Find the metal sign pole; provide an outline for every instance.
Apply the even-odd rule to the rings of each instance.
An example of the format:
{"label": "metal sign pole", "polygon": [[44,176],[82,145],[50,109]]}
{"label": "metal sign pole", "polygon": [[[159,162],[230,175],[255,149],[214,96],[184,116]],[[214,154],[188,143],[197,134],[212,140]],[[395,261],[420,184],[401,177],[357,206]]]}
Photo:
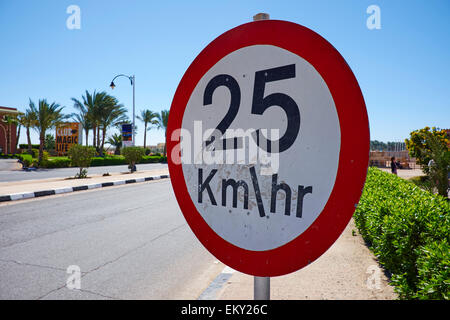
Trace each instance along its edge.
{"label": "metal sign pole", "polygon": [[254,300],[270,300],[270,277],[261,277],[255,276],[254,279]]}
{"label": "metal sign pole", "polygon": [[[262,277],[254,276],[254,300],[270,300],[270,277]],[[270,18],[269,14],[265,13],[258,13],[253,17],[253,21],[265,20],[269,20]]]}

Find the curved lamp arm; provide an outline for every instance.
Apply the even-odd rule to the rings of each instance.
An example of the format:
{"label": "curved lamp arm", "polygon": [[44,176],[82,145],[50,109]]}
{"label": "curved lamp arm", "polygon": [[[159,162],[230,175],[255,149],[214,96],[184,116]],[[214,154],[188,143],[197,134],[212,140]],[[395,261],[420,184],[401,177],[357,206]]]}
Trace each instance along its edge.
{"label": "curved lamp arm", "polygon": [[111,82],[110,86],[113,90],[115,87],[114,80],[119,77],[125,77],[129,79],[131,83],[132,86],[133,84],[133,76],[128,76],[124,74],[120,74],[116,76],[115,76]]}

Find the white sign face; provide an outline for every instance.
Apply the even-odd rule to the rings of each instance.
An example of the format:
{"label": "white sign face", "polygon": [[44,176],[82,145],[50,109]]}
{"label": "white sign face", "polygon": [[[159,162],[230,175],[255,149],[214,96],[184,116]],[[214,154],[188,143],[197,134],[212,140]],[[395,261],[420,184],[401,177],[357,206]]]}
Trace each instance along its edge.
{"label": "white sign face", "polygon": [[[255,45],[242,48],[227,55],[212,67],[200,80],[191,95],[182,119],[182,129],[192,134],[193,143],[188,150],[183,137],[181,145],[183,151],[182,168],[185,181],[189,194],[198,211],[206,222],[221,238],[238,247],[254,251],[264,251],[280,247],[299,236],[312,224],[322,211],[333,189],[339,163],[340,141],[340,126],[335,104],[327,85],[321,76],[311,64],[296,54],[273,45]],[[265,139],[275,141],[271,148],[266,147]],[[225,149],[220,140],[228,138]],[[217,129],[215,135],[211,139],[212,129]],[[233,140],[233,136],[242,138]]]}

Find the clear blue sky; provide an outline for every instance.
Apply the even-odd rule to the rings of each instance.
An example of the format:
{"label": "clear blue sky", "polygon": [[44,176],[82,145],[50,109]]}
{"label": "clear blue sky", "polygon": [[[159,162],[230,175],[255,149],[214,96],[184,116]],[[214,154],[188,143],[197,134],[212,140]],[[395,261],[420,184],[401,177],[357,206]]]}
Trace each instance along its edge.
{"label": "clear blue sky", "polygon": [[[450,0],[413,1],[349,0],[335,1],[306,0],[280,1],[249,0],[205,1],[70,0],[42,0],[38,1],[0,0],[0,105],[25,110],[30,97],[33,101],[43,98],[60,103],[68,114],[75,111],[70,97],[80,98],[85,90],[106,91],[116,96],[132,112],[132,91],[128,79],[122,78],[116,82],[117,88],[112,92],[108,86],[112,78],[119,73],[136,74],[136,111],[147,108],[156,111],[169,108],[176,88],[187,67],[204,47],[222,33],[234,27],[252,20],[252,16],[260,11],[269,13],[272,19],[288,20],[305,26],[319,33],[338,49],[354,72],[363,92],[368,110],[372,140],[399,141],[407,137],[411,131],[425,126],[450,127]],[[67,7],[74,4],[81,8],[81,30],[70,30],[66,28]],[[381,30],[370,30],[366,27],[367,7],[374,4],[381,8]],[[151,130],[148,136],[148,145],[164,141],[163,131]],[[139,124],[137,143],[143,144],[143,125]],[[33,139],[37,144],[37,135],[33,133]]]}

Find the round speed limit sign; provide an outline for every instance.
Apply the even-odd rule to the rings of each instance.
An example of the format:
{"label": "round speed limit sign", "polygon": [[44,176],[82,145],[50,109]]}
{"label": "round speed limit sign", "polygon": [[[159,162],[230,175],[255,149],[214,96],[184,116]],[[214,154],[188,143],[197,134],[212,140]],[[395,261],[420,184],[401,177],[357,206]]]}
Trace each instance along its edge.
{"label": "round speed limit sign", "polygon": [[168,159],[170,175],[177,200],[189,225],[202,244],[223,263],[239,271],[256,276],[278,276],[298,270],[315,260],[331,246],[343,231],[354,211],[362,191],[367,171],[369,148],[369,126],[364,100],[355,76],[339,52],[318,34],[302,26],[285,21],[265,20],[241,25],[219,36],[202,51],[187,70],[176,91],[171,108],[167,133]]}

